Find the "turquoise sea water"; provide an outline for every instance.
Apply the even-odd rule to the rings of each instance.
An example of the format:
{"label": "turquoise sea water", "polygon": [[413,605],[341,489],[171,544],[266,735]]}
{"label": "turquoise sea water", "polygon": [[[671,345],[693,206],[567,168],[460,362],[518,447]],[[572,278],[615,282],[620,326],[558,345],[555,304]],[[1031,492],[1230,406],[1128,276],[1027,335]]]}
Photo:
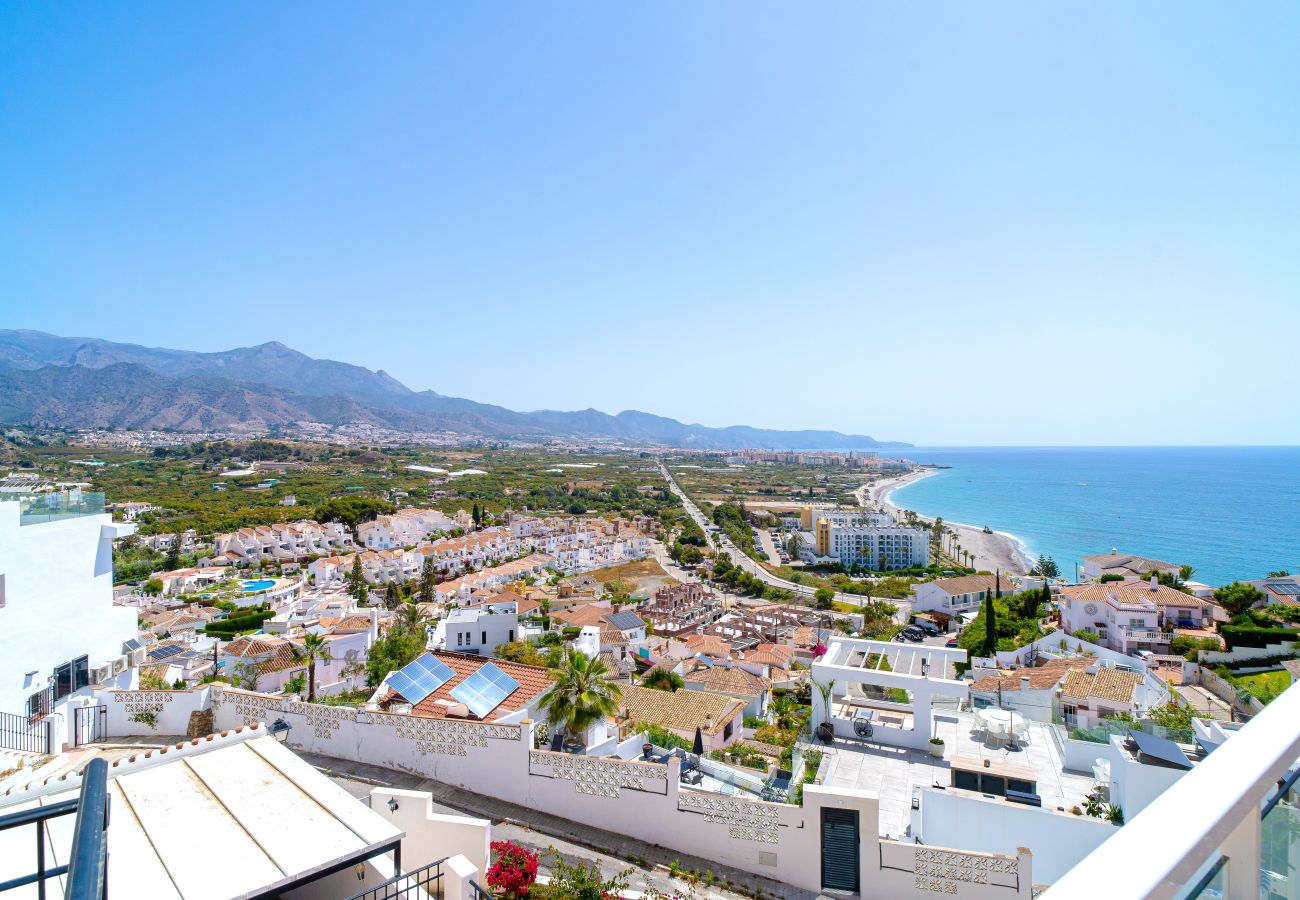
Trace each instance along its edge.
{"label": "turquoise sea water", "polygon": [[1263,577],[1269,570],[1300,568],[1300,447],[1212,448],[918,448],[897,453],[917,462],[952,466],[892,492],[892,503],[919,513],[1012,534],[1022,542],[1031,556],[1053,555],[1063,575],[1070,577],[1083,555],[1119,550],[1195,567],[1194,579],[1216,586],[1233,580]]}

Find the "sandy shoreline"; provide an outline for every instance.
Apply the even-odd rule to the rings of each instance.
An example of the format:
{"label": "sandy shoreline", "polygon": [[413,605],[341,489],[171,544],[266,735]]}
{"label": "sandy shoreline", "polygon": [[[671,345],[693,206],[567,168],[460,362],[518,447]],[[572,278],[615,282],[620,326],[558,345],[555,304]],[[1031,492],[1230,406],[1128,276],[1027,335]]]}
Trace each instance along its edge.
{"label": "sandy shoreline", "polygon": [[[974,554],[975,569],[1015,574],[1027,574],[1031,568],[1021,546],[1013,536],[998,532],[987,534],[979,527],[949,521],[945,519],[945,525],[956,531],[961,548]],[[860,488],[857,494],[862,505],[879,506],[900,518],[900,508],[890,501],[890,495],[897,489],[934,473],[933,469],[921,469],[903,475],[877,480],[873,485]],[[928,522],[932,521],[931,517],[917,516]]]}

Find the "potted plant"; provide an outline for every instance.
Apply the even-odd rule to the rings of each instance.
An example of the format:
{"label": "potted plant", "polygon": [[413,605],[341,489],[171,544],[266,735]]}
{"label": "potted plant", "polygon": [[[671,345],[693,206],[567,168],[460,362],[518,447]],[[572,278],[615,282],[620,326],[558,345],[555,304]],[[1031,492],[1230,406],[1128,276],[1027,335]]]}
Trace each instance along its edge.
{"label": "potted plant", "polygon": [[943,757],[945,743],[943,739],[937,736],[930,739],[928,749],[929,753],[932,757],[939,758]]}
{"label": "potted plant", "polygon": [[834,737],[834,727],[831,721],[831,699],[834,683],[835,682],[814,682],[822,699],[825,716],[818,725],[816,731],[817,739],[826,744],[830,744]]}

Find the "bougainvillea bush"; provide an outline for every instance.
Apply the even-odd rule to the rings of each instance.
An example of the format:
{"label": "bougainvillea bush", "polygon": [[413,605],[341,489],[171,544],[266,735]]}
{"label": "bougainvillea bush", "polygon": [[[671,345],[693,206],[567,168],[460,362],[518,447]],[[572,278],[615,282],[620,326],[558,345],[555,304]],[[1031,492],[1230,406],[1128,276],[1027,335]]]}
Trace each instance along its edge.
{"label": "bougainvillea bush", "polygon": [[510,900],[527,897],[538,873],[538,856],[527,849],[508,841],[493,841],[490,846],[496,860],[487,871],[487,883],[496,896]]}

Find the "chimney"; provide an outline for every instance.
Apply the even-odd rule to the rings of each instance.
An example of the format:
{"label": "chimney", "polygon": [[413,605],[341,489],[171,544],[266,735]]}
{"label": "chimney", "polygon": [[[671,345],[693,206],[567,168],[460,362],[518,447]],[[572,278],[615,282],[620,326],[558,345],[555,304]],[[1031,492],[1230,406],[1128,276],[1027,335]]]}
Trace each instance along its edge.
{"label": "chimney", "polygon": [[378,638],[378,607],[371,607],[369,611],[370,622],[369,631],[369,642],[372,646]]}
{"label": "chimney", "polygon": [[1023,691],[1028,691],[1030,688],[1030,677],[1027,675],[1022,675],[1020,678],[1020,689]]}
{"label": "chimney", "polygon": [[1158,589],[1158,575],[1153,571],[1150,577],[1149,582],[1150,586],[1150,590],[1154,592]]}

